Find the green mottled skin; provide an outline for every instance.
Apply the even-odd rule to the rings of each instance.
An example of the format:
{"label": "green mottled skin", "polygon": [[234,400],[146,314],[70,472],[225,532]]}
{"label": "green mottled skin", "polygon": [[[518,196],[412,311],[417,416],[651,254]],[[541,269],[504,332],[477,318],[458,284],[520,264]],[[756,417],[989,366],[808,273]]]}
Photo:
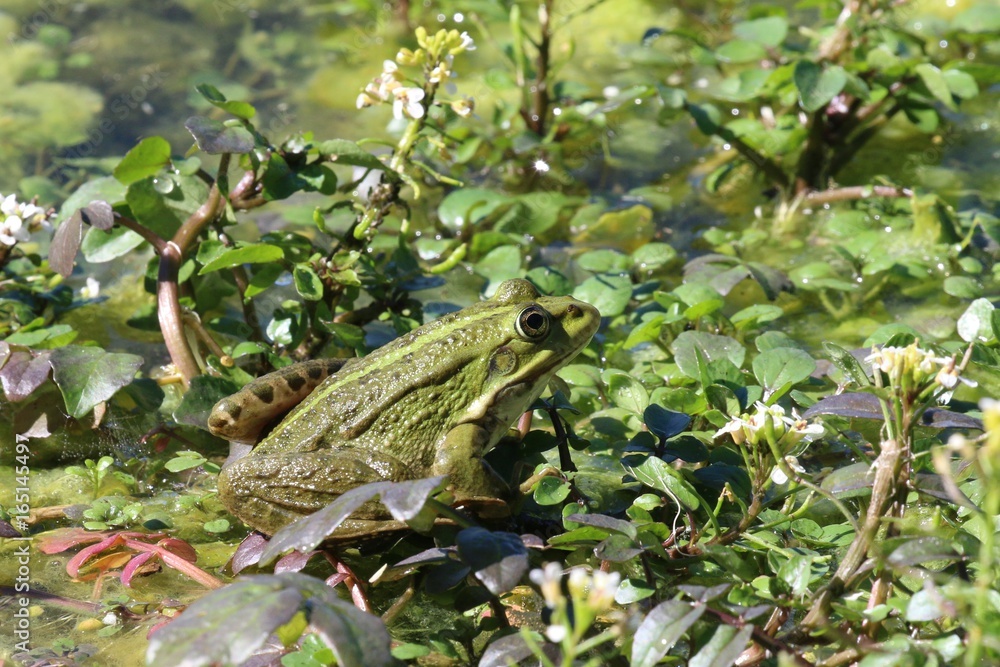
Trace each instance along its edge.
{"label": "green mottled skin", "polygon": [[[360,359],[346,363],[326,361],[306,362],[261,378],[216,406],[208,422],[214,432],[233,441],[251,442],[273,414],[298,404],[249,454],[228,462],[219,477],[219,497],[231,512],[254,528],[270,535],[294,519],[322,508],[350,489],[373,481],[400,481],[447,474],[455,498],[475,502],[504,497],[507,487],[481,459],[544,389],[553,374],[577,355],[595,333],[601,317],[595,308],[570,297],[541,297],[528,281],[512,280],[502,283],[494,298],[438,319]],[[340,537],[349,538],[384,529],[389,517],[374,503],[361,509],[337,532]]]}

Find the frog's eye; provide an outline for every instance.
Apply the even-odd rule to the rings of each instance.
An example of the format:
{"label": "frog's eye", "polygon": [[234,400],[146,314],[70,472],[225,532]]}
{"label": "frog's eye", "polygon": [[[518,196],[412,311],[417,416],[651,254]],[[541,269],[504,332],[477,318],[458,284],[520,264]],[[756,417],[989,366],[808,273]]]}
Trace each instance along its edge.
{"label": "frog's eye", "polygon": [[525,338],[538,340],[546,336],[549,329],[550,317],[548,311],[537,305],[531,305],[521,311],[516,320],[516,329],[518,334]]}

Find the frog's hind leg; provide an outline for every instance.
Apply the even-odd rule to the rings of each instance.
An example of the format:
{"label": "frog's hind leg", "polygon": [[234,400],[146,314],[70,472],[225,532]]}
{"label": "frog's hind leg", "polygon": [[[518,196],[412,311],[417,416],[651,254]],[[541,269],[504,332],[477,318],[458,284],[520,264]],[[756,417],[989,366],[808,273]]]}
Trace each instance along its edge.
{"label": "frog's hind leg", "polygon": [[[268,535],[294,520],[319,510],[347,491],[367,483],[390,480],[398,481],[409,477],[405,465],[392,457],[361,455],[348,449],[247,456],[236,461],[221,471],[218,480],[219,499],[231,512],[250,526]],[[378,502],[373,502],[362,507],[366,518],[376,519],[389,516]]]}

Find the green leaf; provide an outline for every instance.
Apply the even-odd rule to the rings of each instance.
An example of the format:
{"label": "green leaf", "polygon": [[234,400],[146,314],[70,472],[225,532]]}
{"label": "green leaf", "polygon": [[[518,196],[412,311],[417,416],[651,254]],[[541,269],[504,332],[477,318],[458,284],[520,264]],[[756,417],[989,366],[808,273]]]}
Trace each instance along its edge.
{"label": "green leaf", "polygon": [[795,66],[793,80],[799,92],[801,106],[807,111],[812,112],[823,107],[842,91],[847,82],[848,78],[844,69],[838,66],[832,66],[824,67],[819,64],[806,60],[800,60]]}
{"label": "green leaf", "polygon": [[633,289],[631,280],[628,275],[598,275],[587,279],[574,290],[573,295],[577,299],[589,303],[598,309],[603,317],[613,317],[624,312],[632,296]]}
{"label": "green leaf", "polygon": [[972,302],[966,310],[959,318],[957,324],[957,330],[960,337],[967,342],[988,342],[994,338],[991,323],[992,315],[995,307],[989,299],[979,298]]}
{"label": "green leaf", "polygon": [[[362,167],[368,169],[385,170],[385,165],[375,156],[369,153],[353,142],[342,139],[335,139],[322,142],[317,145],[317,149],[320,154],[328,156],[329,160],[336,165],[346,165]],[[398,176],[390,171],[385,171],[386,177],[392,180],[398,180]]]}
{"label": "green leaf", "polygon": [[662,440],[666,440],[683,432],[691,422],[691,417],[684,413],[672,411],[655,404],[650,404],[643,413],[643,420],[650,432]]}
{"label": "green leaf", "polygon": [[118,180],[110,176],[96,178],[85,183],[73,192],[63,203],[53,224],[58,226],[68,219],[80,209],[87,206],[93,201],[104,201],[112,205],[122,202],[125,198],[126,187],[121,184]]}
{"label": "green leaf", "polygon": [[258,243],[228,249],[221,253],[214,259],[200,269],[199,276],[211,272],[244,264],[266,264],[279,261],[284,258],[284,251],[280,247],[273,245]]}
{"label": "green leaf", "polygon": [[739,629],[733,626],[723,625],[717,627],[710,641],[701,648],[688,662],[688,667],[728,667],[733,664],[746,647],[755,627],[748,624]]}
{"label": "green leaf", "polygon": [[961,99],[971,99],[979,95],[979,87],[974,77],[966,72],[958,69],[943,70],[942,74],[952,94]]}
{"label": "green leaf", "polygon": [[702,616],[706,609],[705,605],[695,605],[679,600],[667,600],[651,610],[636,630],[633,640],[631,656],[631,667],[654,667],[666,654]]}
{"label": "green leaf", "polygon": [[557,477],[543,477],[536,486],[533,493],[533,497],[536,503],[543,506],[556,505],[560,504],[568,497],[571,491],[571,487],[569,483]]}
{"label": "green leaf", "polygon": [[601,374],[608,387],[608,393],[612,402],[617,406],[641,415],[646,408],[649,400],[648,393],[641,383],[629,374],[617,369],[608,369]]}
{"label": "green leaf", "polygon": [[663,460],[654,456],[648,456],[637,465],[634,464],[635,456],[623,460],[623,465],[628,472],[639,481],[644,484],[667,494],[683,507],[689,510],[697,510],[700,505],[700,500],[688,483],[682,479],[679,473]]}
{"label": "green leaf", "polygon": [[95,228],[89,228],[83,238],[80,249],[87,261],[94,263],[105,263],[123,256],[143,243],[145,239],[137,233],[125,227],[115,227],[108,233]]}
{"label": "green leaf", "polygon": [[493,190],[482,188],[463,188],[451,192],[443,199],[438,207],[438,216],[442,224],[453,231],[457,231],[468,225],[473,225],[492,214],[505,205],[510,205],[514,201],[511,197]]}
{"label": "green leaf", "polygon": [[754,374],[758,381],[765,390],[765,400],[780,390],[779,396],[789,389],[794,385],[807,379],[816,370],[816,362],[809,354],[801,350],[793,348],[777,348],[759,354],[754,360],[752,366]]}
{"label": "green leaf", "polygon": [[115,168],[113,173],[115,178],[124,185],[129,185],[134,182],[158,173],[170,162],[171,148],[169,143],[158,135],[145,138],[128,152]]}
{"label": "green leaf", "polygon": [[782,16],[770,16],[738,23],[732,27],[733,34],[745,40],[753,41],[766,46],[775,47],[783,43],[788,31],[788,21]]}
{"label": "green leaf", "polygon": [[206,522],[203,527],[206,532],[214,534],[219,534],[227,532],[231,526],[230,522],[226,519],[218,519]]}
{"label": "green leaf", "polygon": [[753,62],[758,61],[767,56],[767,51],[760,43],[741,39],[734,39],[722,45],[716,49],[715,54],[718,60],[724,63],[731,63],[736,64]]}
{"label": "green leaf", "polygon": [[921,80],[933,96],[948,108],[953,110],[957,109],[948,83],[940,69],[933,65],[928,63],[921,63],[914,68]]}
{"label": "green leaf", "polygon": [[[163,183],[154,183],[155,178],[149,177],[135,182],[128,186],[125,197],[134,217],[137,221],[163,238],[170,239],[180,227],[204,202],[208,195],[208,185],[198,177],[171,175],[162,179]],[[169,191],[162,186],[168,182],[171,186]]]}
{"label": "green leaf", "polygon": [[389,636],[381,620],[339,599],[335,591],[320,580],[297,573],[242,577],[234,583],[204,596],[192,603],[180,617],[153,633],[146,654],[149,667],[201,667],[216,664],[241,664],[250,659],[273,633],[301,612],[306,612],[309,622],[335,654],[339,665],[359,667],[363,665],[377,666],[394,664],[389,647]]}
{"label": "green leaf", "polygon": [[959,298],[970,299],[974,299],[982,296],[983,288],[981,284],[973,278],[966,276],[948,276],[943,283],[943,291],[948,294]]}
{"label": "green leaf", "polygon": [[1000,31],[1000,6],[989,2],[977,2],[955,17],[952,22],[952,29],[970,33],[995,33]]}
{"label": "green leaf", "polygon": [[210,154],[220,154],[224,153],[241,154],[248,153],[253,150],[255,143],[254,135],[243,126],[238,124],[232,125],[206,117],[192,116],[185,121],[185,128],[191,133],[200,149]]}
{"label": "green leaf", "polygon": [[692,378],[700,379],[698,354],[702,355],[705,361],[728,360],[737,368],[741,367],[745,358],[746,350],[740,343],[731,337],[696,331],[684,331],[676,338],[673,345],[675,360],[682,373]]}
{"label": "green leaf", "polygon": [[109,353],[99,348],[93,347],[68,346],[53,351],[50,358],[55,381],[61,392],[70,415],[77,419],[82,419],[98,404],[109,399],[120,389],[130,383],[143,363],[143,358],[136,355],[120,353]]}
{"label": "green leaf", "polygon": [[293,277],[296,289],[301,296],[307,300],[314,301],[320,300],[323,296],[324,288],[322,281],[319,276],[312,267],[306,264],[297,264],[293,270]]}
{"label": "green leaf", "polygon": [[237,117],[248,120],[254,117],[256,113],[255,109],[251,104],[240,101],[230,101],[213,85],[206,83],[196,86],[196,89],[203,97],[213,105]]}
{"label": "green leaf", "polygon": [[861,387],[870,386],[871,382],[868,375],[858,360],[847,350],[830,342],[825,342],[823,345],[833,364],[839,368],[850,379],[856,384]]}

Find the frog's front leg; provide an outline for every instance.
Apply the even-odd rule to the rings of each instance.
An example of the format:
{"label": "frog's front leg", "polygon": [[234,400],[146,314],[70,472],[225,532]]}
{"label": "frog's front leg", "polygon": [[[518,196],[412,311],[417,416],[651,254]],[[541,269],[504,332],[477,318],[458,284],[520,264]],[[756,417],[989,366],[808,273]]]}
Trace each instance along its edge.
{"label": "frog's front leg", "polygon": [[437,449],[437,453],[430,475],[447,475],[457,500],[474,499],[505,499],[509,493],[508,485],[482,458],[490,442],[491,435],[487,430],[475,424],[469,423],[460,425],[450,430]]}
{"label": "frog's front leg", "polygon": [[[349,449],[329,449],[325,450],[247,456],[233,462],[220,472],[218,480],[219,499],[232,513],[253,528],[270,535],[288,523],[321,509],[349,490],[370,482],[397,481],[409,478],[407,467],[395,458]],[[390,517],[379,503],[369,503],[355,513],[372,520]]]}

